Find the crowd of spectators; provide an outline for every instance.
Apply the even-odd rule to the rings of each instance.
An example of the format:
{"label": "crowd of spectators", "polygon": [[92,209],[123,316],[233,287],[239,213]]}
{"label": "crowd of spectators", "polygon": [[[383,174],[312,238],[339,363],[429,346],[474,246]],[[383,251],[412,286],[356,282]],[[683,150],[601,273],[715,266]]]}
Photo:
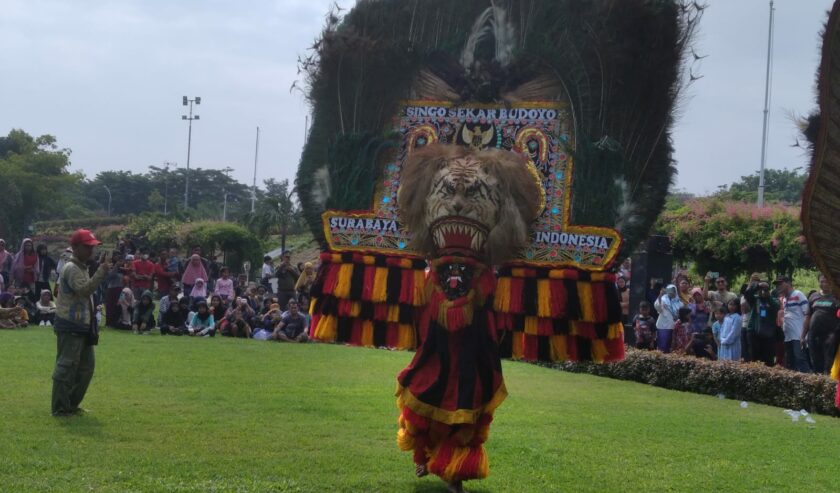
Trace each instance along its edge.
{"label": "crowd of spectators", "polygon": [[[726,277],[710,271],[703,280],[702,286],[692,286],[690,277],[684,273],[678,274],[671,284],[664,286],[657,280],[652,281],[645,300],[640,303],[632,319],[625,318],[626,327],[634,332],[636,348],[667,353],[675,352],[708,359],[764,363],[768,366],[780,366],[800,372],[829,373],[834,358],[840,305],[825,277],[819,274],[820,289],[806,295],[795,287],[791,278],[782,274],[772,281],[755,272],[737,293],[730,290]],[[622,301],[622,308],[628,305],[627,295],[628,271],[620,274],[617,285]]]}
{"label": "crowd of spectators", "polygon": [[[315,267],[310,263],[291,265],[291,252],[283,252],[279,265],[275,266],[272,257],[265,256],[258,281],[249,281],[248,274],[240,274],[234,279],[229,268],[218,262],[215,256],[204,257],[201,247],[196,246],[184,257],[175,248],[154,252],[146,248],[135,248],[130,241],[122,240],[106,259],[110,264],[107,276],[95,298],[99,317],[109,327],[146,335],[156,330],[162,335],[214,337],[217,333],[223,336],[292,342],[307,342],[309,318],[304,307],[308,307],[310,290],[315,280]],[[52,297],[60,292],[60,270],[73,253],[67,249],[57,262],[51,258],[45,245],[34,246],[31,240],[25,239],[16,255],[7,250],[4,240],[0,240],[0,328],[14,328],[34,324],[51,327],[55,317],[55,303]],[[91,262],[91,273],[98,268],[98,264]]]}

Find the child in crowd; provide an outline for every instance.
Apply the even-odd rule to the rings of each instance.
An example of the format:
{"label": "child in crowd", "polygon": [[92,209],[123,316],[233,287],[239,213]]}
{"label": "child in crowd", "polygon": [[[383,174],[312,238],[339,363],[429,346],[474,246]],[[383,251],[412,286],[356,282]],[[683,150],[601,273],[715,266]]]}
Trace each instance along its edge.
{"label": "child in crowd", "polygon": [[728,309],[725,307],[719,307],[714,309],[713,315],[715,321],[712,325],[712,329],[715,340],[718,345],[720,344],[720,335],[723,323],[727,313]]}
{"label": "child in crowd", "polygon": [[29,322],[34,316],[32,315],[35,310],[34,305],[30,302],[28,297],[20,296],[15,298],[15,306],[23,310],[20,314],[20,319],[23,324],[22,326],[27,326]]}
{"label": "child in crowd", "polygon": [[40,299],[36,303],[37,315],[36,319],[38,322],[39,326],[52,326],[55,320],[56,306],[55,302],[53,301],[52,294],[48,288],[41,291]]}
{"label": "child in crowd", "polygon": [[719,356],[721,360],[739,361],[741,356],[741,343],[740,339],[741,333],[741,325],[740,304],[737,300],[730,300],[727,306],[728,312],[721,328]]}
{"label": "child in crowd", "polygon": [[133,293],[130,287],[126,286],[123,289],[118,302],[121,309],[120,317],[117,324],[117,328],[125,330],[129,330],[131,328],[132,320],[132,315],[135,301]]}
{"label": "child in crowd", "polygon": [[221,277],[216,281],[215,288],[215,294],[221,297],[221,299],[225,301],[232,300],[234,297],[234,285],[233,281],[230,277],[230,271],[228,267],[222,267],[220,274]]}
{"label": "child in crowd", "polygon": [[28,319],[25,310],[15,305],[14,296],[10,293],[7,292],[0,294],[0,329],[13,329],[28,326]]}
{"label": "child in crowd", "polygon": [[227,312],[221,325],[221,329],[222,335],[233,337],[239,337],[250,338],[252,334],[252,328],[248,322],[254,318],[254,313],[244,298],[237,298],[231,305]]}
{"label": "child in crowd", "polygon": [[654,319],[650,313],[651,306],[646,300],[639,303],[639,312],[635,317],[633,321],[633,326],[636,338],[636,345],[637,349],[642,349],[651,350],[655,348],[656,332]]}
{"label": "child in crowd", "polygon": [[689,326],[691,319],[691,309],[687,307],[683,307],[678,309],[677,320],[674,325],[673,330],[673,344],[672,349],[679,351],[684,349],[691,340],[691,336],[689,334]]}
{"label": "child in crowd", "polygon": [[215,324],[215,320],[209,309],[207,302],[204,300],[200,300],[195,305],[195,311],[188,325],[188,331],[189,335],[197,336],[210,337],[215,336],[216,329]]}
{"label": "child in crowd", "polygon": [[[189,294],[191,301],[191,305],[195,311],[196,303],[201,300],[206,300],[207,296],[206,284],[204,278],[196,278]],[[208,308],[209,311],[209,305]]]}
{"label": "child in crowd", "polygon": [[187,323],[188,309],[189,301],[185,298],[169,303],[167,311],[161,317],[160,329],[161,335],[175,335],[179,336],[184,334],[187,330]]}
{"label": "child in crowd", "polygon": [[154,316],[155,306],[153,302],[151,291],[145,290],[141,295],[140,300],[135,306],[132,318],[132,331],[136,334],[148,334],[155,326],[155,320]]}
{"label": "child in crowd", "polygon": [[687,344],[684,351],[686,355],[713,360],[717,360],[717,356],[714,344],[714,337],[712,331],[712,329],[707,327],[700,332],[691,334],[691,339]]}

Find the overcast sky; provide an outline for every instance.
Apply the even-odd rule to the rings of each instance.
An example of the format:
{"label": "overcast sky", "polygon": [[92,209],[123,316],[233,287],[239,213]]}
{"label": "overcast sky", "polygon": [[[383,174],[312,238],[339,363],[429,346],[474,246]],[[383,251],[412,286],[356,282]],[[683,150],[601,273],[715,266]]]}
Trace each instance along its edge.
{"label": "overcast sky", "polygon": [[[0,135],[19,127],[33,135],[54,134],[61,146],[72,148],[72,166],[92,177],[102,170],[127,169],[140,172],[166,161],[186,164],[187,124],[182,119],[181,96],[202,96],[198,121],[194,122],[191,167],[218,168],[233,167],[235,179],[248,183],[252,180],[256,126],[261,127],[258,181],[271,177],[293,179],[302,145],[307,107],[300,92],[289,89],[298,77],[296,60],[318,35],[331,0],[257,0],[239,3],[225,0],[0,0]],[[768,0],[710,0],[697,41],[699,54],[707,55],[698,68],[703,77],[690,88],[675,130],[676,157],[680,165],[677,187],[695,193],[709,192],[759,168],[768,16]],[[814,106],[814,79],[819,56],[819,34],[831,0],[777,0],[774,74],[768,168],[801,167],[808,163],[801,149],[790,147],[798,135],[790,115],[808,113]],[[351,6],[353,1],[341,0],[338,5]]]}

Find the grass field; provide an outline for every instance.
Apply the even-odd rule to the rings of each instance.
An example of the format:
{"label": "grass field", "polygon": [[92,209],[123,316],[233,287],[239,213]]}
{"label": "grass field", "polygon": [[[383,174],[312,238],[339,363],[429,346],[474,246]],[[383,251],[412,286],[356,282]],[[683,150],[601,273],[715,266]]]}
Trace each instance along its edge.
{"label": "grass field", "polygon": [[[412,354],[317,344],[289,345],[255,341],[144,336],[105,331],[97,353],[97,371],[84,405],[93,412],[80,418],[56,419],[48,414],[55,340],[48,329],[36,327],[20,331],[0,331],[0,491],[211,492],[218,491],[291,492],[442,492],[436,478],[415,479],[410,454],[398,452],[395,445],[396,415],[393,396],[395,374],[408,362]],[[511,396],[498,410],[488,444],[492,475],[485,481],[466,484],[469,491],[495,492],[706,491],[840,491],[840,473],[837,468],[840,420],[818,416],[814,425],[792,422],[780,409],[751,404],[744,410],[736,402],[583,375],[569,374],[520,363],[505,362],[504,369]]]}

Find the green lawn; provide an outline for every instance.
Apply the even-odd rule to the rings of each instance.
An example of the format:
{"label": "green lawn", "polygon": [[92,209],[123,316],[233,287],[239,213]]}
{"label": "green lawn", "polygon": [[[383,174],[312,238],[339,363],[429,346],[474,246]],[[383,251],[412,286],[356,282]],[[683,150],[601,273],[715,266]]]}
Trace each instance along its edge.
{"label": "green lawn", "polygon": [[[84,405],[93,412],[81,418],[57,419],[48,415],[55,337],[44,327],[0,332],[0,491],[206,492],[210,491],[297,492],[442,492],[437,478],[415,479],[410,454],[396,450],[395,374],[410,360],[412,354],[326,345],[287,345],[255,341],[144,336],[106,331],[98,348],[97,372]],[[501,492],[656,491],[838,491],[837,449],[840,442],[840,420],[816,415],[816,424],[794,423],[780,409],[751,404],[744,410],[736,402],[509,362],[504,366],[510,396],[497,413],[488,444],[492,475],[485,481],[467,484],[469,491]]]}

